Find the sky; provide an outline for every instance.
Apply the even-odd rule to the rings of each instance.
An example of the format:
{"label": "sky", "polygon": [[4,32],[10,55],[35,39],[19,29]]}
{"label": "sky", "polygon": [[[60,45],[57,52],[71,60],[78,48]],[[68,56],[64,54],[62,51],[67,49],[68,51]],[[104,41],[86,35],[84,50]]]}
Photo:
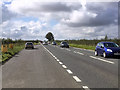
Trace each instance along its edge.
{"label": "sky", "polygon": [[2,7],[0,8],[1,10],[2,16],[0,15],[1,19],[2,17],[2,22],[0,22],[0,26],[2,26],[2,28],[0,31],[2,33],[2,37],[5,38],[17,39],[30,40],[37,40],[35,39],[44,40],[45,36],[48,32],[52,32],[55,38],[55,39],[59,40],[68,39],[77,39],[75,40],[82,39],[100,39],[105,37],[106,34],[109,38],[117,38],[118,36],[118,3],[116,2],[88,2],[81,0],[76,1],[72,2],[68,2],[60,1],[56,2],[54,1],[50,2],[46,2],[38,0],[4,0],[0,3],[2,3]]}

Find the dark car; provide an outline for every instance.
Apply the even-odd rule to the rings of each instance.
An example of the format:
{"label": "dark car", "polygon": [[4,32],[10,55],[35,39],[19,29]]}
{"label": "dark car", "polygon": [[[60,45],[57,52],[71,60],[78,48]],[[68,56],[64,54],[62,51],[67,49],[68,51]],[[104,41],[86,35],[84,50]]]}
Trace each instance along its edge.
{"label": "dark car", "polygon": [[69,44],[66,42],[64,41],[60,43],[60,47],[64,48],[63,47],[69,48]]}
{"label": "dark car", "polygon": [[120,48],[116,43],[112,42],[101,42],[99,43],[98,43],[95,50],[95,54],[96,56],[99,55],[103,55],[103,57],[106,57],[104,58],[111,56],[120,55]]}
{"label": "dark car", "polygon": [[53,40],[52,45],[57,45],[55,41],[54,42]]}
{"label": "dark car", "polygon": [[31,48],[34,49],[34,46],[32,42],[26,42],[25,47],[25,49]]}

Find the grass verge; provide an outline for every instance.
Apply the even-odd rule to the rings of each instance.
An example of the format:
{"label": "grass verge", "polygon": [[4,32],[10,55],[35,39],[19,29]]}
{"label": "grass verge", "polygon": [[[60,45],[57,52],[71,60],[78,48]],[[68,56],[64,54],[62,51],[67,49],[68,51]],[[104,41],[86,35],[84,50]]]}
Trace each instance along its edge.
{"label": "grass verge", "polygon": [[15,44],[13,49],[11,49],[9,48],[7,52],[3,53],[2,54],[2,61],[1,59],[0,63],[4,63],[5,62],[11,58],[16,54],[23,49],[24,49],[24,44],[18,45],[20,44]]}
{"label": "grass verge", "polygon": [[72,47],[81,48],[85,49],[94,50],[95,50],[95,46],[85,45],[72,44],[68,44]]}

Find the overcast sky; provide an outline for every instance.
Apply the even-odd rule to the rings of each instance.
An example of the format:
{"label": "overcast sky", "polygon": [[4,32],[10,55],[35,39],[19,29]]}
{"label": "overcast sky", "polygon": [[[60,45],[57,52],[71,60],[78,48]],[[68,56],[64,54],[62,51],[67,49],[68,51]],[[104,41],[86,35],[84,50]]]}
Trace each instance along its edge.
{"label": "overcast sky", "polygon": [[40,2],[40,0],[3,0],[2,5],[2,23],[0,23],[2,27],[2,37],[6,37],[14,39],[39,39],[44,40],[45,35],[49,32],[53,32],[55,39],[60,39],[58,40],[65,39],[100,39],[105,37],[106,34],[110,38],[117,38],[118,36],[118,3],[116,2],[67,2]]}

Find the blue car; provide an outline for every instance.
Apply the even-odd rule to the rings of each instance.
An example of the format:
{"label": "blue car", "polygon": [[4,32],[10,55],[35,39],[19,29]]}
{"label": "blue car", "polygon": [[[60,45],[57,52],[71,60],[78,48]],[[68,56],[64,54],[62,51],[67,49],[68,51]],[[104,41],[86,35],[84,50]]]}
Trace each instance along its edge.
{"label": "blue car", "polygon": [[116,43],[110,42],[101,42],[99,43],[98,43],[95,50],[95,54],[96,56],[100,55],[104,55],[102,56],[105,57],[105,58],[111,56],[120,55],[120,48]]}

